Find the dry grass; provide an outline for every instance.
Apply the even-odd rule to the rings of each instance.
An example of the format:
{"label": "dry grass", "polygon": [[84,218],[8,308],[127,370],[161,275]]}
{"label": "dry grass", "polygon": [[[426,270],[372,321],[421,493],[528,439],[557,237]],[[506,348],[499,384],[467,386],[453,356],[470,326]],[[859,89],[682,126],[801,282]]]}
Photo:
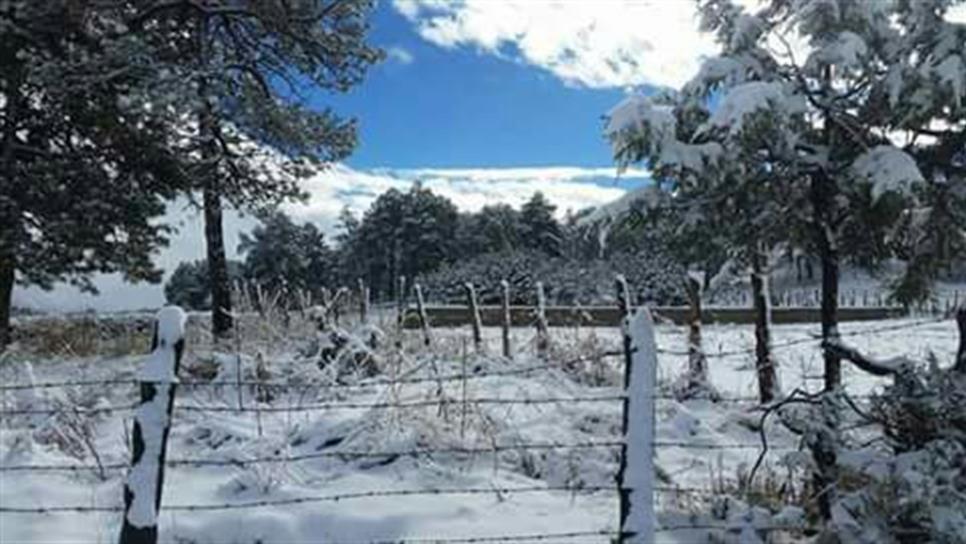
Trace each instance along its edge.
{"label": "dry grass", "polygon": [[66,317],[37,318],[24,321],[16,326],[14,336],[16,344],[13,349],[17,354],[26,356],[56,358],[116,357],[147,352],[150,346],[152,330],[150,320],[140,317],[128,319],[116,319],[102,320],[92,316]]}

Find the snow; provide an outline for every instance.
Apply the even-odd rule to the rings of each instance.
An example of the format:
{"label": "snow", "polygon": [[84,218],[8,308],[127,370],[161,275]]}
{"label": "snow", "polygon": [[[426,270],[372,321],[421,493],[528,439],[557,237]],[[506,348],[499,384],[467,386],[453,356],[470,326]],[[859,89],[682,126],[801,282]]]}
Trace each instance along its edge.
{"label": "snow", "polygon": [[129,523],[138,529],[157,525],[156,497],[159,468],[165,432],[169,425],[168,413],[171,389],[177,381],[176,372],[177,358],[181,355],[176,353],[177,344],[183,340],[187,316],[183,310],[176,306],[168,306],[159,311],[156,318],[155,338],[156,347],[144,363],[139,380],[153,382],[155,394],[149,401],[141,404],[135,414],[135,425],[139,429],[144,448],[140,457],[132,467],[127,479],[126,488],[132,492],[132,502],[126,515]]}
{"label": "snow", "polygon": [[863,39],[858,34],[848,31],[844,31],[837,34],[832,40],[813,51],[805,65],[817,70],[820,66],[830,65],[848,69],[861,67],[864,60],[868,54],[868,47]]}
{"label": "snow", "polygon": [[156,327],[157,347],[146,360],[139,375],[139,380],[155,382],[176,382],[175,369],[175,346],[184,336],[185,324],[187,320],[187,316],[183,310],[176,306],[167,306],[158,311],[156,318]]}
{"label": "snow", "polygon": [[913,158],[903,151],[893,146],[885,145],[879,145],[867,151],[858,157],[853,164],[853,170],[859,179],[871,185],[872,198],[874,202],[887,192],[896,192],[905,195],[909,194],[911,185],[925,181]]}
{"label": "snow", "polygon": [[168,426],[167,404],[169,399],[169,384],[156,385],[156,394],[150,402],[141,405],[135,415],[135,422],[140,428],[144,446],[143,453],[138,462],[132,467],[127,479],[127,488],[131,490],[133,497],[127,516],[128,522],[135,527],[142,528],[156,525],[158,516],[155,506],[155,499],[157,491],[157,480],[164,428]]}
{"label": "snow", "polygon": [[658,165],[697,171],[701,171],[709,164],[719,159],[722,153],[722,147],[715,142],[696,144],[679,141],[676,135],[676,120],[671,106],[654,103],[650,98],[635,94],[626,97],[606,114],[607,121],[604,132],[611,142],[614,155],[619,157],[626,150],[633,145],[636,139],[644,138],[649,146],[658,156]]}
{"label": "snow", "polygon": [[656,526],[654,515],[654,491],[655,483],[654,458],[656,419],[653,392],[657,390],[657,350],[654,338],[654,324],[647,307],[640,307],[624,320],[625,333],[631,337],[631,375],[626,391],[628,402],[627,430],[625,435],[627,462],[627,470],[624,479],[624,486],[630,489],[628,515],[623,529],[634,534],[628,541],[633,544],[645,544],[653,542]]}
{"label": "snow", "polygon": [[604,129],[605,134],[613,138],[624,132],[642,132],[646,130],[651,132],[655,140],[665,142],[675,138],[676,128],[676,121],[671,106],[657,105],[648,97],[637,94],[633,94],[626,97],[615,106],[606,114],[607,122]]}
{"label": "snow", "polygon": [[785,85],[779,82],[754,81],[736,86],[729,90],[719,106],[713,112],[709,120],[699,129],[699,133],[715,128],[724,129],[732,136],[739,134],[744,130],[744,124],[752,115],[764,112],[769,112],[782,119],[805,112],[805,102],[803,97],[789,92]]}
{"label": "snow", "polygon": [[[493,453],[423,455],[368,459],[330,457],[280,462],[259,472],[254,466],[168,466],[159,526],[163,542],[288,544],[325,541],[330,543],[614,530],[618,511],[615,491],[382,497],[246,509],[186,512],[167,508],[180,505],[238,503],[385,490],[470,487],[497,488],[556,485],[611,486],[619,461],[613,449],[529,451],[512,449]],[[464,436],[460,437],[462,411],[457,400],[421,409],[330,411],[295,413],[202,413],[175,410],[167,459],[237,460],[259,455],[307,455],[343,451],[385,451],[518,444],[620,440],[620,402],[469,407]],[[715,490],[735,486],[739,473],[757,460],[759,437],[753,428],[761,415],[748,404],[715,403],[703,398],[681,402],[661,397],[656,410],[656,468],[660,486]],[[614,358],[577,365],[562,365],[579,345],[615,349],[621,340],[618,329],[551,329],[555,347],[549,362],[561,367],[523,374],[468,379],[467,398],[536,398],[621,394],[621,360]],[[0,472],[0,507],[76,506],[121,507],[123,471],[109,471],[104,482],[91,469],[72,473],[38,472]],[[941,362],[952,360],[959,342],[951,320],[916,326],[914,320],[842,324],[842,334],[852,346],[877,359],[903,355],[920,360],[933,350]],[[0,542],[116,542],[120,512],[58,512],[38,516],[0,512]],[[680,497],[656,489],[657,522],[663,525],[729,524],[734,530],[695,529],[657,532],[655,543],[684,544],[713,541],[737,542],[746,515],[736,499],[723,518],[706,514],[715,502],[687,494]],[[773,340],[780,379],[788,387],[821,388],[817,324],[774,325]],[[53,443],[39,441],[25,415],[0,420],[0,467],[18,464],[92,464],[92,457],[73,458]],[[323,402],[436,399],[436,382],[395,386],[376,383],[387,376],[377,376],[372,384],[354,389],[280,390],[270,406]],[[137,358],[34,361],[38,380],[130,378],[136,375]],[[757,396],[753,352],[712,359],[710,382],[726,397]],[[129,453],[123,439],[126,411],[89,417],[94,444],[105,464],[129,462]],[[540,364],[532,352],[533,329],[513,328],[514,361],[471,356],[466,366],[472,372],[507,370]],[[755,346],[752,326],[707,324],[702,331],[707,355]],[[466,330],[437,329],[434,358],[443,374],[459,373],[461,347],[467,340]],[[777,474],[794,464],[798,439],[770,421],[767,463]],[[71,394],[97,405],[131,405],[139,395],[135,386],[72,387]],[[236,406],[234,389],[180,386],[176,405]],[[293,354],[277,353],[266,359],[274,380],[298,385],[307,363]],[[428,357],[412,351],[422,343],[420,331],[411,331],[399,372],[409,377],[433,377]],[[655,376],[662,392],[687,368],[687,356],[658,352]],[[857,397],[891,382],[843,365],[843,384]],[[685,327],[656,325],[656,346],[661,350],[682,350],[688,345]],[[0,384],[26,382],[23,365],[0,365]],[[0,409],[20,408],[16,395],[0,392]],[[462,385],[458,381],[444,386],[443,398],[460,399]],[[751,447],[708,450],[669,444],[747,445]],[[484,341],[499,347],[500,328],[485,328]],[[801,512],[783,510],[770,521],[801,520]],[[885,326],[907,327],[887,332],[853,335]],[[256,402],[246,389],[246,407]],[[604,536],[576,541],[605,542]]]}

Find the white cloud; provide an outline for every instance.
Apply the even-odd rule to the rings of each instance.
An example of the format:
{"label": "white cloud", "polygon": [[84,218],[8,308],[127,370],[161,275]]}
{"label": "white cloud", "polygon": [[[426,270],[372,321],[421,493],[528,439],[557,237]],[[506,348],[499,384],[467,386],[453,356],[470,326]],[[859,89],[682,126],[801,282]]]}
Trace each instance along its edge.
{"label": "white cloud", "polygon": [[465,46],[476,47],[485,52],[511,58],[546,69],[567,82],[595,88],[632,86],[644,84],[677,87],[689,79],[699,67],[700,57],[715,52],[712,37],[699,32],[695,3],[690,0],[610,0],[586,1],[512,0],[394,0],[394,8],[415,25],[417,32],[425,39],[440,46],[450,48]]}
{"label": "white cloud", "polygon": [[393,46],[386,49],[386,52],[389,59],[403,65],[409,65],[415,60],[411,52],[404,48],[399,46]]}
{"label": "white cloud", "polygon": [[[608,182],[615,179],[615,168],[580,168],[574,167],[380,170],[360,171],[341,165],[334,165],[302,184],[311,197],[307,203],[286,205],[285,210],[299,220],[314,222],[330,235],[336,230],[338,215],[344,206],[360,214],[382,193],[391,188],[406,191],[417,179],[433,191],[449,198],[462,210],[475,211],[487,204],[504,203],[518,206],[539,189],[556,205],[561,216],[569,209],[576,210],[613,201],[623,195],[626,190]],[[165,302],[161,285],[128,284],[118,275],[95,276],[95,284],[102,293],[98,296],[86,295],[68,286],[58,286],[52,291],[17,288],[14,293],[14,304],[52,311],[74,311],[92,308],[104,311],[156,308]],[[180,261],[204,259],[203,223],[200,212],[182,200],[171,205],[163,221],[179,229],[169,246],[158,255],[155,262],[170,274]],[[224,220],[226,250],[230,258],[236,258],[240,233],[250,231],[256,224],[256,219],[226,209]],[[644,179],[648,174],[640,169],[623,173],[621,178]]]}

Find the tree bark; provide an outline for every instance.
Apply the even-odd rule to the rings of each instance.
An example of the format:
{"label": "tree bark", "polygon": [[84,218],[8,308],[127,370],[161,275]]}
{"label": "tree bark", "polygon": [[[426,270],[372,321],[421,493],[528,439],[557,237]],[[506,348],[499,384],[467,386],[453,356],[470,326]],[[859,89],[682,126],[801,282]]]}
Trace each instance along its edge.
{"label": "tree bark", "polygon": [[[20,216],[17,205],[10,194],[0,195],[0,216],[3,220],[0,224],[0,353],[12,342],[12,332],[10,323],[13,287],[15,279],[17,238]],[[22,83],[22,70],[20,64],[7,63],[4,68],[6,84],[2,91],[6,99],[3,107],[2,166],[0,173],[0,181],[4,187],[12,187],[16,170],[15,163],[14,144],[17,137],[17,128],[20,118],[21,103],[23,99],[20,90]],[[14,58],[12,51],[4,49],[3,53],[10,53],[10,60]]]}
{"label": "tree bark", "polygon": [[[839,284],[839,256],[836,242],[833,238],[831,223],[828,216],[832,205],[832,181],[825,172],[813,176],[811,192],[813,211],[813,224],[821,265],[822,279],[820,308],[822,337],[824,342],[836,341],[839,337],[837,317]],[[834,352],[826,351],[824,355],[824,385],[826,390],[833,390],[841,385],[841,360]]]}
{"label": "tree bark", "polygon": [[753,305],[755,314],[755,334],[756,342],[755,349],[760,401],[764,404],[771,402],[774,398],[777,387],[777,381],[775,368],[770,348],[770,309],[767,288],[767,257],[755,249],[752,256],[752,268],[751,281]]}
{"label": "tree bark", "polygon": [[212,333],[217,338],[223,338],[230,332],[233,326],[231,295],[224,242],[221,200],[216,187],[210,182],[203,191],[203,201],[209,282],[212,300]]}
{"label": "tree bark", "polygon": [[10,320],[11,316],[12,294],[15,277],[15,263],[12,257],[2,255],[0,258],[0,353],[12,342],[12,332]]}
{"label": "tree bark", "polygon": [[685,290],[687,295],[689,308],[688,357],[688,370],[687,385],[689,390],[694,391],[706,388],[709,383],[707,372],[707,360],[702,348],[702,338],[701,329],[703,317],[703,312],[701,304],[701,284],[693,277],[685,276]]}

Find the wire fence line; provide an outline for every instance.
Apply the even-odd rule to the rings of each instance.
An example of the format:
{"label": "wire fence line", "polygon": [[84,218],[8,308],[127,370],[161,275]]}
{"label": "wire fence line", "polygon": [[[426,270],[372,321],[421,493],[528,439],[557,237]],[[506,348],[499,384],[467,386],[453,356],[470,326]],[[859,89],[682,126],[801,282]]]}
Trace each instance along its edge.
{"label": "wire fence line", "polygon": [[[245,466],[275,463],[292,463],[321,458],[349,459],[411,457],[449,454],[472,455],[506,451],[610,449],[627,446],[623,439],[593,442],[496,444],[480,447],[442,447],[378,451],[334,450],[292,455],[277,455],[219,459],[185,457],[168,459],[164,465],[170,467]],[[192,512],[270,508],[303,504],[413,496],[502,495],[536,493],[555,493],[590,494],[604,491],[617,492],[615,486],[570,486],[536,485],[513,487],[471,487],[369,490],[356,492],[218,503],[165,505],[163,510]],[[289,405],[207,405],[193,404],[175,406],[175,411],[206,413],[283,412],[319,412],[337,410],[382,410],[455,405],[538,405],[626,401],[628,396],[622,394],[523,398],[483,397],[462,400],[447,398],[366,402],[332,402]],[[477,372],[368,381],[355,384],[294,384],[284,381],[239,380],[228,382],[191,380],[179,383],[186,387],[250,387],[292,389],[346,390],[381,386],[462,381],[498,376],[520,375],[563,368],[567,365],[625,354],[621,352],[606,351],[601,353],[568,361]],[[501,535],[443,538],[422,538],[382,541],[387,542],[488,542],[547,541],[585,537],[620,536],[619,532],[601,530],[565,533],[534,533],[527,535]],[[0,472],[114,471],[131,469],[128,463],[64,464],[0,465]],[[118,505],[63,505],[28,507],[0,506],[0,514],[32,514],[122,512],[125,507]],[[9,391],[63,387],[133,385],[147,383],[136,379],[115,380],[80,380],[31,384],[9,384],[0,386],[0,391]],[[85,415],[136,410],[137,404],[110,407],[74,408],[61,407],[48,409],[35,408],[0,410],[0,416],[70,413]],[[754,444],[655,440],[653,447],[704,450],[761,450],[764,446],[758,442]],[[941,322],[941,317],[845,333],[838,336],[871,335]],[[673,495],[684,494],[713,497],[729,491],[675,486],[656,486],[654,492]],[[668,525],[658,526],[656,531],[699,530],[734,530],[733,523]],[[805,343],[821,342],[822,338],[809,337],[795,339],[772,347],[778,349]],[[711,402],[759,402],[758,396],[712,398]],[[705,354],[709,358],[754,353],[752,348]],[[754,526],[755,530],[802,530],[799,526]],[[656,393],[645,398],[653,400],[680,400],[676,395]],[[802,448],[769,446],[768,451],[794,451]],[[689,352],[658,349],[661,354],[685,355]]]}
{"label": "wire fence line", "polygon": [[[163,510],[187,512],[237,510],[330,502],[338,502],[362,499],[421,496],[500,495],[564,492],[579,494],[588,494],[603,491],[616,491],[614,486],[558,486],[548,485],[543,486],[432,488],[377,490],[332,494],[218,503],[200,504],[183,504],[165,505]],[[44,514],[70,512],[75,513],[108,512],[123,512],[123,505],[73,505],[71,506],[21,507],[0,506],[0,513],[19,514]]]}
{"label": "wire fence line", "polygon": [[[872,335],[911,329],[933,324],[949,321],[951,319],[945,316],[918,320],[913,322],[838,333],[838,338]],[[821,344],[825,339],[818,333],[817,335],[795,339],[770,345],[770,349],[779,350],[803,344]],[[737,349],[702,353],[707,358],[724,358],[733,356],[754,354],[756,347]],[[658,348],[658,354],[681,356],[687,356],[691,353],[686,350],[674,350]]]}
{"label": "wire fence line", "polygon": [[[472,373],[453,373],[434,376],[377,380],[364,380],[359,383],[351,384],[295,383],[289,381],[255,380],[210,381],[200,380],[179,380],[177,385],[187,387],[257,387],[302,390],[354,390],[382,386],[389,386],[458,381],[520,375],[541,371],[559,369],[575,364],[602,358],[622,356],[621,351],[605,351],[598,354],[578,357],[564,361],[514,368],[472,372]],[[157,383],[150,380],[132,379],[68,380],[53,382],[5,384],[0,386],[0,391],[6,391],[93,386],[138,385],[142,383]]]}

